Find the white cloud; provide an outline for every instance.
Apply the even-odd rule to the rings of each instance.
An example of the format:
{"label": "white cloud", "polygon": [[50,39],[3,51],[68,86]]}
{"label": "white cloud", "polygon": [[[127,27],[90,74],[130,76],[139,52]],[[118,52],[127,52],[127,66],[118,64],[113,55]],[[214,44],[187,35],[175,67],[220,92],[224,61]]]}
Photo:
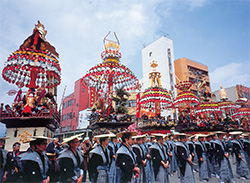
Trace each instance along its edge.
{"label": "white cloud", "polygon": [[[169,12],[174,11],[174,8],[181,6],[182,8],[192,10],[204,6],[207,0],[151,0],[147,1],[141,0],[132,1],[128,0],[119,1],[113,0],[88,1],[76,0],[72,1],[60,0],[25,0],[21,1],[11,0],[6,1],[0,1],[1,8],[0,15],[0,72],[4,66],[3,65],[9,54],[15,51],[32,32],[37,20],[41,20],[48,32],[46,38],[55,47],[60,55],[59,61],[62,69],[62,82],[58,89],[58,98],[60,102],[65,84],[67,87],[66,96],[74,90],[74,82],[85,74],[88,69],[101,62],[100,54],[103,50],[103,37],[110,31],[116,31],[121,44],[122,59],[121,63],[127,66],[132,62],[141,62],[141,53],[142,45],[150,43],[153,37],[159,37],[159,28],[164,24],[165,18],[169,18],[171,14]],[[1,77],[0,82],[0,102],[12,101],[6,95],[6,90],[17,89],[16,87],[7,83]],[[129,68],[137,75],[136,71],[141,69],[142,68]]]}
{"label": "white cloud", "polygon": [[210,74],[210,79],[212,90],[212,91],[217,90],[220,88],[220,85],[223,85],[224,88],[234,86],[237,84],[241,84],[249,87],[250,83],[250,74],[249,70],[250,66],[250,62],[243,62],[241,63],[230,63],[227,65],[217,68],[212,72]]}
{"label": "white cloud", "polygon": [[187,2],[189,5],[189,11],[191,11],[196,8],[199,8],[205,5],[206,2],[207,4],[208,0],[187,0]]}
{"label": "white cloud", "polygon": [[[130,1],[79,1],[63,1],[59,0],[51,1],[46,1],[25,1],[25,3],[17,1],[0,1],[4,11],[1,14],[1,19],[0,36],[1,42],[6,43],[0,45],[0,61],[1,59],[0,71],[4,67],[3,63],[7,59],[8,55],[18,49],[22,43],[32,32],[37,20],[41,20],[48,32],[46,38],[52,45],[56,47],[57,51],[60,55],[59,61],[62,69],[62,82],[58,89],[59,99],[61,99],[61,95],[63,91],[64,86],[67,85],[66,96],[74,90],[74,82],[85,74],[88,69],[101,62],[100,54],[103,50],[103,37],[110,31],[116,32],[121,44],[122,59],[121,63],[128,66],[132,62],[134,57],[140,52],[143,43],[148,42],[147,40],[153,37],[160,25],[159,17],[154,10],[158,6],[158,1],[148,1],[146,4],[143,0],[134,2]],[[3,86],[6,86],[6,82],[0,78],[1,94],[5,92]],[[136,69],[132,68],[131,69],[136,75]],[[0,97],[0,101],[7,101],[1,97]]]}

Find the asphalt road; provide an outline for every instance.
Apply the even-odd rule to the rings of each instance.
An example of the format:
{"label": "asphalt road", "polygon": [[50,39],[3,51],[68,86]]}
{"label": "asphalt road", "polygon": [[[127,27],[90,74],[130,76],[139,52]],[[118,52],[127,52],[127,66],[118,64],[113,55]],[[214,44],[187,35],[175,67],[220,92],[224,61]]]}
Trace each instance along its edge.
{"label": "asphalt road", "polygon": [[[234,179],[235,183],[250,183],[250,179],[248,180],[243,180],[239,179],[238,175],[236,173],[236,165],[232,162],[232,158],[230,158],[231,165],[233,170],[234,177],[233,181]],[[179,183],[180,181],[177,175],[177,173],[175,173],[174,176],[170,177],[169,175],[169,179],[170,183]],[[214,177],[212,177],[209,181],[209,183],[220,183],[220,179],[218,179]],[[194,173],[196,182],[194,183],[204,183],[200,181],[199,177],[199,173],[196,172]],[[89,183],[89,181],[86,182]],[[250,178],[250,175],[249,176]],[[88,179],[88,176],[87,177]]]}
{"label": "asphalt road", "polygon": [[[232,162],[232,158],[230,158],[230,160],[233,172],[234,177],[233,181],[234,179],[235,183],[250,183],[250,180],[243,180],[239,179],[239,177],[236,173],[236,165]],[[177,176],[177,173],[175,173],[173,177],[169,177],[170,183],[179,183],[180,181]],[[209,181],[209,183],[220,183],[220,179],[216,178],[217,177],[212,177]],[[204,183],[202,182],[201,182],[199,178],[199,174],[200,173],[196,172],[194,173],[196,182],[194,183]]]}

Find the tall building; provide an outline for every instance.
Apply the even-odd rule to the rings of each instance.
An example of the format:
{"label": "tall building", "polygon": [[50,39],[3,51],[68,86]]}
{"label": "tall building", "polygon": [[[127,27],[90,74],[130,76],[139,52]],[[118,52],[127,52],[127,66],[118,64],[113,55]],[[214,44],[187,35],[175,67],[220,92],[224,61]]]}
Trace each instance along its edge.
{"label": "tall building", "polygon": [[175,93],[175,97],[176,95],[176,90],[174,86],[175,85],[174,72],[175,74],[174,62],[174,58],[173,41],[170,39],[163,36],[158,39],[149,45],[142,49],[142,62],[143,70],[142,89],[144,90],[149,87],[149,73],[152,72],[152,68],[150,66],[150,62],[153,61],[157,61],[158,63],[157,71],[161,73],[161,77],[162,87]]}
{"label": "tall building", "polygon": [[88,108],[90,103],[90,101],[88,87],[82,85],[81,81],[80,79],[75,82],[74,91],[73,93],[67,96],[63,99],[62,113],[61,126],[61,132],[69,131],[74,130],[77,128],[79,121],[79,111],[81,111]]}
{"label": "tall building", "polygon": [[[208,95],[211,100],[211,89],[209,77],[208,68],[207,66],[197,62],[190,60],[185,57],[175,60],[174,62],[176,78],[176,82],[183,81],[190,81],[194,82],[194,83],[190,89],[193,92],[198,96],[198,94],[201,98],[205,91],[208,91]],[[198,87],[199,88],[197,91],[197,80],[199,84]],[[178,93],[182,92],[178,90],[177,93]]]}
{"label": "tall building", "polygon": [[[250,107],[250,88],[245,86],[239,85],[235,85],[237,86],[232,86],[227,88],[223,88],[225,89],[229,100],[233,102],[235,102],[240,99],[245,99],[246,103],[245,102],[245,107]],[[213,91],[212,94],[213,101],[217,102],[221,100],[220,99],[219,90],[215,90],[217,91]]]}
{"label": "tall building", "polygon": [[[175,87],[174,87],[176,83],[175,78],[174,57],[173,41],[170,39],[163,36],[158,39],[144,48],[142,50],[142,61],[143,77],[141,81],[142,81],[142,91],[143,91],[149,87],[149,75],[152,71],[152,66],[151,68],[150,63],[153,61],[157,61],[158,65],[157,70],[161,75],[161,80],[162,88],[166,89],[172,93],[174,99],[177,95],[177,91]],[[172,113],[171,109],[166,109],[168,110],[162,110],[161,113],[164,117],[170,115],[174,118],[176,118]]]}

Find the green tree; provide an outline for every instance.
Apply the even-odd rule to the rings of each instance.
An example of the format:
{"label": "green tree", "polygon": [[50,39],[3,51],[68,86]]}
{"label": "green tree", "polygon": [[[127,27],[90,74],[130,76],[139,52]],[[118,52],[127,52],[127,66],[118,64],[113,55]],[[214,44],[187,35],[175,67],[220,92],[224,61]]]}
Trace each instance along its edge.
{"label": "green tree", "polygon": [[128,109],[125,107],[127,104],[128,98],[130,95],[126,90],[125,92],[124,87],[120,87],[122,88],[116,88],[116,96],[114,96],[113,95],[112,100],[115,102],[116,106],[117,113],[123,114],[127,114],[128,113]]}

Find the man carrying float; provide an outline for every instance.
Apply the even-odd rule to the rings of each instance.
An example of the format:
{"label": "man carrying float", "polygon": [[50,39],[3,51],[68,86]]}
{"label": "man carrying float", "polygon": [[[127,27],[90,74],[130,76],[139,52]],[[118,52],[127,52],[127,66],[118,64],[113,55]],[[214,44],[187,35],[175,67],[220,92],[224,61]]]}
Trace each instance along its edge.
{"label": "man carrying float", "polygon": [[163,137],[165,137],[165,135],[163,134],[151,134],[154,135],[156,138],[157,143],[156,143],[150,147],[150,152],[153,163],[154,174],[155,178],[155,182],[160,183],[168,183],[169,181],[168,173],[167,169],[169,165],[169,158],[166,152],[166,149],[165,149]]}
{"label": "man carrying float", "polygon": [[77,149],[79,145],[79,141],[78,137],[79,137],[84,134],[77,134],[79,135],[72,136],[68,138],[64,139],[65,140],[61,143],[63,144],[67,143],[69,147],[61,152],[61,153],[57,159],[58,170],[59,172],[60,177],[60,182],[82,182],[83,178],[83,168],[84,170],[83,162],[83,158],[80,151],[78,150]]}
{"label": "man carrying float", "polygon": [[99,138],[100,144],[97,145],[94,149],[90,151],[89,156],[90,158],[88,168],[90,176],[90,181],[93,183],[97,183],[95,182],[101,183],[105,183],[109,182],[108,179],[108,174],[111,161],[110,156],[110,152],[108,148],[107,147],[109,143],[109,137],[114,135],[112,134],[102,134],[94,137]]}
{"label": "man carrying float", "polygon": [[244,151],[244,146],[242,142],[240,140],[240,134],[244,133],[242,132],[237,131],[233,132],[228,133],[234,136],[232,137],[234,138],[231,142],[233,146],[233,153],[235,154],[236,160],[236,172],[240,177],[240,179],[245,180],[245,179],[249,179],[249,172],[248,165],[246,159],[246,155]]}
{"label": "man carrying float", "polygon": [[132,151],[132,147],[131,147],[133,142],[132,137],[133,136],[137,134],[137,132],[121,132],[116,135],[117,137],[121,137],[122,141],[121,147],[118,150],[116,154],[116,166],[119,167],[122,173],[120,182],[127,183],[134,182],[135,179],[139,177],[140,171],[136,163],[136,156],[134,152]]}
{"label": "man carrying float", "polygon": [[188,146],[184,143],[186,143],[186,134],[180,133],[182,134],[178,134],[179,141],[176,142],[175,152],[177,157],[177,160],[180,172],[180,183],[195,183],[195,180],[193,171],[192,166],[193,164],[191,155]]}

